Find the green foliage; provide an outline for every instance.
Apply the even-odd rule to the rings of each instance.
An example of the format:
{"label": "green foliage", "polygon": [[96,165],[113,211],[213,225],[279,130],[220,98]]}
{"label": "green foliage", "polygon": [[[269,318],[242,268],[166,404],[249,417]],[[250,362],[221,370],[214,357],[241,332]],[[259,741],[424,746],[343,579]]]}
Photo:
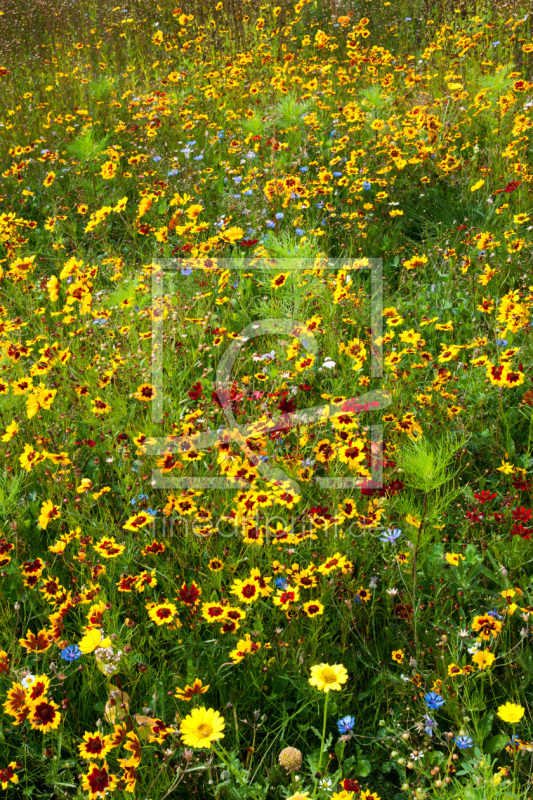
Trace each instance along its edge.
{"label": "green foliage", "polygon": [[99,139],[96,138],[93,128],[88,128],[85,132],[74,139],[67,145],[67,151],[70,156],[81,161],[87,162],[98,157],[105,149],[111,139],[110,133]]}

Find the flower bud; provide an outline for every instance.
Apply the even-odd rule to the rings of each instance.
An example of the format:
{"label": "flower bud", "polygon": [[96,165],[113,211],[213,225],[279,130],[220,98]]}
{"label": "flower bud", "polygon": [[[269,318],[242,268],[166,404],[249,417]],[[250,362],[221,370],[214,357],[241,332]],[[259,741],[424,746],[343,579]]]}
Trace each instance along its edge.
{"label": "flower bud", "polygon": [[302,762],[302,755],[301,751],[293,747],[287,747],[280,752],[278,760],[281,766],[285,768],[288,773],[294,772],[300,769]]}

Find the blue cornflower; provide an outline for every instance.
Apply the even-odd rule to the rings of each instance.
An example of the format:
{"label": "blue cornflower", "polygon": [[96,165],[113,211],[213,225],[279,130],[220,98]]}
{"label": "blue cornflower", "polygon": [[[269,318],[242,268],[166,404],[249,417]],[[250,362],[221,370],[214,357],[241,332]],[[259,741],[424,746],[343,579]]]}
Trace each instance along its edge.
{"label": "blue cornflower", "polygon": [[157,510],[153,510],[155,509],[148,508],[146,513],[152,515],[150,516],[155,516],[160,512]]}
{"label": "blue cornflower", "polygon": [[154,156],[152,160],[157,163],[162,160],[160,159],[163,157],[159,156]]}
{"label": "blue cornflower", "polygon": [[242,176],[235,176],[234,175],[233,180],[235,183],[240,183],[242,180]]}
{"label": "blue cornflower", "polygon": [[72,645],[65,648],[61,651],[61,658],[68,662],[72,662],[76,660],[81,657],[82,653],[81,649],[76,645]]}
{"label": "blue cornflower", "polygon": [[173,169],[167,173],[167,176],[170,177],[174,176],[178,174],[178,170],[177,169]]}
{"label": "blue cornflower", "polygon": [[269,220],[267,220],[266,224],[267,228],[271,228],[271,229],[275,228],[275,224],[273,221]]}
{"label": "blue cornflower", "polygon": [[296,234],[300,236],[304,235],[304,230],[300,228],[296,228],[295,231]]}
{"label": "blue cornflower", "polygon": [[180,271],[183,276],[190,276],[192,273],[192,268],[183,268],[185,269],[181,269]]}
{"label": "blue cornflower", "polygon": [[299,168],[302,173],[304,173],[308,171],[308,167],[306,166],[300,166],[300,168]]}
{"label": "blue cornflower", "polygon": [[277,220],[280,220],[284,218],[284,216],[283,212],[277,212],[275,216]]}
{"label": "blue cornflower", "polygon": [[203,159],[204,157],[204,155],[202,154],[197,155],[199,156],[194,157],[194,159],[192,160],[198,161]]}
{"label": "blue cornflower", "polygon": [[341,172],[334,172],[333,175],[335,177],[341,177],[343,173]]}
{"label": "blue cornflower", "polygon": [[444,698],[439,694],[433,691],[429,691],[424,697],[424,699],[428,708],[435,710],[441,707],[445,702]]}
{"label": "blue cornflower", "polygon": [[243,195],[247,196],[251,196],[253,195],[253,191],[252,189],[248,189],[242,193],[244,194]]}
{"label": "blue cornflower", "polygon": [[469,736],[457,736],[455,739],[455,744],[461,749],[466,749],[474,746],[474,740]]}
{"label": "blue cornflower", "polygon": [[144,494],[140,494],[137,499],[140,500],[148,499],[148,495]]}
{"label": "blue cornflower", "polygon": [[439,724],[428,715],[424,715],[424,730],[428,736],[432,737],[434,728]]}
{"label": "blue cornflower", "polygon": [[277,577],[274,582],[277,588],[282,590],[286,589],[287,585],[287,579],[283,577]]}
{"label": "blue cornflower", "polygon": [[337,722],[338,729],[341,734],[346,734],[350,732],[354,728],[355,724],[355,718],[352,716],[346,716]]}
{"label": "blue cornflower", "polygon": [[363,181],[363,189],[367,191],[371,189],[371,183],[367,181]]}
{"label": "blue cornflower", "polygon": [[496,343],[497,346],[506,346],[508,343],[506,339],[501,338],[497,338],[495,343]]}
{"label": "blue cornflower", "polygon": [[503,620],[504,616],[499,614],[497,610],[494,607],[493,609],[486,613],[494,619],[499,620]]}
{"label": "blue cornflower", "polygon": [[388,529],[386,533],[385,531],[381,537],[380,536],[380,541],[393,544],[402,535],[402,531],[399,529]]}

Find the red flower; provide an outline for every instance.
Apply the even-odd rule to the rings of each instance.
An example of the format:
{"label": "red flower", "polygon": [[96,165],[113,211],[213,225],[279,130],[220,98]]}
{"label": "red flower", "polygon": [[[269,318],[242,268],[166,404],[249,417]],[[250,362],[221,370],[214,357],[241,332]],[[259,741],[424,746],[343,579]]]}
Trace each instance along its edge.
{"label": "red flower", "polygon": [[513,478],[512,481],[513,487],[521,491],[530,491],[533,486],[531,482],[518,477],[519,478]]}
{"label": "red flower", "polygon": [[196,401],[201,397],[202,393],[202,387],[200,382],[196,382],[191,388],[188,393],[188,395],[192,400]]}
{"label": "red flower", "polygon": [[296,410],[296,404],[293,398],[283,397],[278,404],[277,408],[284,413],[290,413]]}
{"label": "red flower", "polygon": [[532,530],[529,528],[525,528],[521,523],[516,523],[513,527],[510,532],[513,535],[518,535],[522,538],[527,540],[531,539],[531,534]]}
{"label": "red flower", "polygon": [[523,507],[518,507],[513,509],[511,513],[512,518],[516,522],[530,522],[532,515],[532,511]]}
{"label": "red flower", "polygon": [[521,181],[512,180],[506,187],[503,191],[506,193],[510,193],[517,189],[521,184]]}
{"label": "red flower", "polygon": [[190,588],[187,587],[186,583],[184,583],[178,593],[179,598],[183,603],[187,605],[194,606],[202,593],[193,581]]}
{"label": "red flower", "polygon": [[466,514],[466,518],[468,518],[471,522],[476,523],[480,522],[484,519],[484,515],[475,510],[471,511],[467,511]]}
{"label": "red flower", "polygon": [[492,500],[497,497],[497,493],[491,493],[487,490],[484,490],[479,493],[474,493],[474,497],[481,505]]}
{"label": "red flower", "polygon": [[405,484],[401,480],[395,479],[385,486],[385,493],[389,496],[393,495],[399,492],[404,488]]}
{"label": "red flower", "polygon": [[344,791],[359,793],[360,792],[360,788],[359,784],[357,780],[345,778],[342,782],[342,787]]}
{"label": "red flower", "polygon": [[90,797],[96,797],[98,793],[103,797],[106,789],[108,789],[113,786],[107,768],[105,765],[100,769],[96,764],[87,774],[83,776],[83,788],[88,789],[90,793]]}

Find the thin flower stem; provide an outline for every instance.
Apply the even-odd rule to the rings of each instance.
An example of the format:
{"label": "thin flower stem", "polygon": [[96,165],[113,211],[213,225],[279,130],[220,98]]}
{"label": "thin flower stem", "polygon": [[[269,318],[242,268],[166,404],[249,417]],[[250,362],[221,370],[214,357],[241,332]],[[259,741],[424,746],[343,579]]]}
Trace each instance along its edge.
{"label": "thin flower stem", "polygon": [[[327,713],[328,704],[329,698],[329,692],[327,692],[325,700],[324,713],[322,734],[318,767],[318,773],[321,773],[324,747],[325,739],[326,735]],[[319,778],[315,775],[315,781],[313,791],[313,798],[316,798],[316,792]]]}

